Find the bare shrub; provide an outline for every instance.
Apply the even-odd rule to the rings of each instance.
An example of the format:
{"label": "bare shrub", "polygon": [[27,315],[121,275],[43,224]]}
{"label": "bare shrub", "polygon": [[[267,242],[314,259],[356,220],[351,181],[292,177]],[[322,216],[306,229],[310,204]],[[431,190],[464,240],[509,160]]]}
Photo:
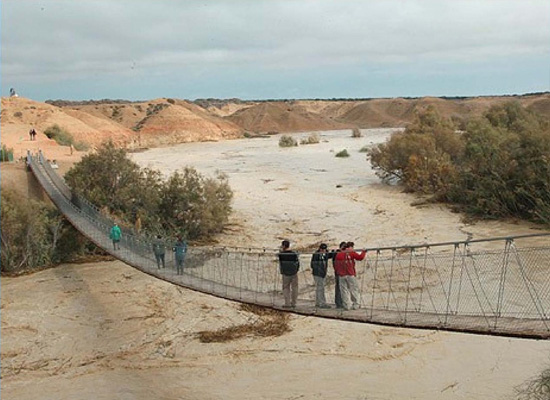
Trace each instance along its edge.
{"label": "bare shrub", "polygon": [[359,128],[355,127],[352,130],[352,135],[350,135],[354,138],[358,138],[362,137],[362,134]]}
{"label": "bare shrub", "polygon": [[318,134],[316,133],[311,133],[307,138],[303,138],[300,142],[300,144],[306,145],[309,144],[317,144],[320,142],[320,138]]}
{"label": "bare shrub", "polygon": [[517,400],[550,400],[550,367],[544,371],[540,375],[526,382],[517,388],[516,387],[517,396]]}
{"label": "bare shrub", "polygon": [[298,143],[297,142],[292,136],[288,135],[282,135],[279,140],[279,147],[293,147],[298,146]]}

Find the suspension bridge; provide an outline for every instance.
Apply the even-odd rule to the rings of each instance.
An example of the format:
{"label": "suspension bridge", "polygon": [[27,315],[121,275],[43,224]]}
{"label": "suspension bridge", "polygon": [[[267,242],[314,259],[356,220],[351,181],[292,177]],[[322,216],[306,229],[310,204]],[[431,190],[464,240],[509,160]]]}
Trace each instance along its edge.
{"label": "suspension bridge", "polygon": [[[365,260],[356,264],[361,296],[360,308],[356,310],[315,308],[315,286],[310,267],[311,253],[300,253],[299,298],[293,312],[298,314],[405,327],[437,329],[498,335],[538,338],[550,338],[550,233],[398,247],[368,248]],[[166,268],[158,268],[153,251],[153,239],[123,228],[120,249],[114,250],[108,235],[113,222],[96,207],[84,198],[74,193],[40,153],[27,155],[27,164],[41,186],[55,205],[73,226],[98,246],[119,260],[150,275],[183,287],[235,301],[283,310],[282,279],[278,269],[277,250],[197,246],[188,248],[183,274],[177,274],[171,242],[166,242]],[[327,298],[334,298],[335,284],[334,278],[329,276],[327,280]]]}

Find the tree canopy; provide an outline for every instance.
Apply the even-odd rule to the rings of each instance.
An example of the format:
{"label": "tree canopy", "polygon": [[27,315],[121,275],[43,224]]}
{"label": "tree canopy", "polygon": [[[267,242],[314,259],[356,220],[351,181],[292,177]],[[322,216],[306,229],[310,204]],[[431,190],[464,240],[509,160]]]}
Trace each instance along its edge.
{"label": "tree canopy", "polygon": [[407,190],[435,195],[439,199],[460,205],[467,211],[477,215],[492,218],[514,216],[539,222],[550,224],[550,124],[548,120],[526,109],[516,102],[511,102],[491,107],[483,116],[465,123],[465,130],[459,131],[453,121],[443,118],[432,107],[420,113],[415,120],[402,132],[395,134],[386,142],[375,147],[368,152],[368,158],[380,177],[384,179],[394,178],[402,182]]}
{"label": "tree canopy", "polygon": [[215,178],[204,177],[192,167],[187,167],[182,172],[176,171],[164,181],[160,172],[146,168],[141,168],[129,158],[125,150],[116,148],[112,142],[106,142],[95,152],[87,155],[65,175],[66,180],[75,192],[86,198],[124,225],[135,226],[136,221],[140,221],[141,228],[151,234],[162,233],[166,235],[182,234],[188,239],[206,239],[211,235],[221,232],[231,212],[232,191],[225,176],[221,174]]}

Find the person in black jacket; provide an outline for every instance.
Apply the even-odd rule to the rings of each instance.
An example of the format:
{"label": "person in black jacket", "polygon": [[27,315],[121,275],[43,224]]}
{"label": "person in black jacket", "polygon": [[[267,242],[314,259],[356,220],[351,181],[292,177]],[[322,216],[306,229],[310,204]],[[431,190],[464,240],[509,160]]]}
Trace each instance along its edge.
{"label": "person in black jacket", "polygon": [[328,248],[326,244],[322,243],[319,247],[317,251],[312,255],[311,261],[311,265],[313,276],[315,282],[316,288],[315,303],[317,308],[331,308],[327,305],[325,295],[325,279],[327,274],[329,254],[327,251]]}
{"label": "person in black jacket", "polygon": [[298,254],[290,250],[290,242],[287,240],[283,240],[282,243],[281,250],[278,255],[280,268],[280,273],[282,274],[283,284],[283,293],[285,302],[283,307],[288,308],[295,308],[298,295],[298,275],[297,275],[300,266]]}

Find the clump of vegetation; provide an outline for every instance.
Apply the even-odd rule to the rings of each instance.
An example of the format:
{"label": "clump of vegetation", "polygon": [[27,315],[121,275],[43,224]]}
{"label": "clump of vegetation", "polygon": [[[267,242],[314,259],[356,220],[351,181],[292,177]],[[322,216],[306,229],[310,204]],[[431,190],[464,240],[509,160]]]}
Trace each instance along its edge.
{"label": "clump of vegetation", "polygon": [[[146,112],[146,116],[142,119],[136,123],[136,125],[131,128],[133,131],[138,132],[142,129],[146,122],[152,117],[160,112],[167,107],[169,107],[169,103],[161,103],[155,104],[149,103]],[[141,112],[142,110],[141,106],[137,105],[136,109]]]}
{"label": "clump of vegetation", "polygon": [[83,142],[75,142],[74,138],[70,132],[56,124],[55,124],[45,129],[44,133],[49,139],[53,139],[59,144],[64,146],[68,146],[73,145],[75,149],[79,151],[83,151],[88,150],[89,146]]}
{"label": "clump of vegetation", "polygon": [[18,111],[14,113],[13,116],[19,118],[21,118],[23,116],[22,112]]}
{"label": "clump of vegetation", "polygon": [[174,105],[175,104],[175,100],[171,98],[168,98],[167,101],[167,103]]}
{"label": "clump of vegetation", "polygon": [[311,133],[307,138],[303,138],[300,142],[300,144],[306,145],[309,144],[317,144],[320,142],[320,138],[318,134],[319,133]]}
{"label": "clump of vegetation", "polygon": [[182,173],[176,171],[160,187],[160,202],[158,206],[158,214],[161,218],[164,230],[174,233],[184,231],[189,239],[203,239],[220,232],[227,221],[231,211],[230,206],[233,194],[225,175],[219,174],[216,179],[206,178],[199,174],[194,168],[186,167]]}
{"label": "clump of vegetation", "polygon": [[112,142],[106,142],[93,154],[88,154],[65,175],[65,179],[75,192],[83,196],[125,225],[134,226],[139,217],[142,229],[152,234],[162,233],[165,237],[183,233],[188,240],[207,239],[212,235],[221,232],[229,217],[233,193],[225,175],[219,175],[215,178],[205,178],[193,168],[186,168],[181,172],[176,172],[166,180],[162,179],[160,172],[146,168],[141,168],[127,157],[126,151],[115,147]]}
{"label": "clump of vegetation", "polygon": [[254,316],[249,323],[230,327],[212,331],[202,331],[198,333],[199,340],[204,343],[216,343],[233,341],[245,337],[273,337],[280,336],[291,331],[289,324],[289,314],[274,310],[253,305],[243,304],[239,307],[244,311],[251,312]]}
{"label": "clump of vegetation", "polygon": [[282,147],[293,147],[298,146],[298,143],[297,142],[292,136],[288,135],[282,135],[279,140],[279,146]]}
{"label": "clump of vegetation", "polygon": [[516,398],[519,400],[550,400],[550,368],[547,368],[538,376],[528,381],[516,389],[518,397]]}
{"label": "clump of vegetation", "polygon": [[74,139],[71,133],[66,130],[58,125],[54,124],[46,129],[44,132],[47,137],[54,140],[61,145],[68,146],[74,143]]}
{"label": "clump of vegetation", "polygon": [[335,157],[339,157],[343,158],[351,156],[350,155],[347,150],[348,149],[344,149],[335,154]]}
{"label": "clump of vegetation", "polygon": [[362,134],[359,128],[355,127],[352,130],[352,138],[358,138],[362,137]]}
{"label": "clump of vegetation", "polygon": [[481,217],[496,218],[513,216],[544,223],[550,224],[550,121],[527,110],[515,101],[506,104],[492,107],[480,118],[469,121],[462,132],[451,120],[441,118],[432,107],[417,115],[415,121],[402,132],[395,134],[385,143],[376,146],[368,152],[368,158],[380,177],[387,179],[395,178],[402,182],[407,190],[434,195],[436,199],[456,204],[466,211]]}
{"label": "clump of vegetation", "polygon": [[7,148],[7,146],[3,144],[0,150],[0,162],[14,161],[13,160],[13,148]]}
{"label": "clump of vegetation", "polygon": [[115,119],[116,120],[121,120],[122,118],[121,108],[124,108],[124,106],[114,105],[116,106],[112,106],[112,111],[111,118]]}
{"label": "clump of vegetation", "polygon": [[1,189],[1,214],[2,228],[0,232],[1,236],[1,273],[16,274],[35,269],[70,260],[75,255],[83,251],[86,240],[54,209],[41,202],[22,198],[15,192],[8,189]]}
{"label": "clump of vegetation", "polygon": [[364,153],[368,153],[371,148],[372,147],[368,145],[364,145],[359,151],[359,152]]}

